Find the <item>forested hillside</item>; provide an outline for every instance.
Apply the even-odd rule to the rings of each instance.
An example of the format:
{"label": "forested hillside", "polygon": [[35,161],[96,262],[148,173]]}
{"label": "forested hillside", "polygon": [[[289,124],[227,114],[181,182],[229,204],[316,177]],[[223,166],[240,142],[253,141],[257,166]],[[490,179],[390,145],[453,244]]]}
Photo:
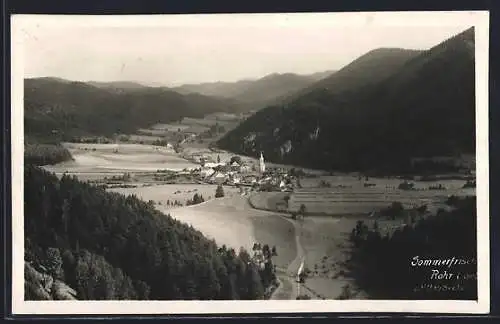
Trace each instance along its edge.
{"label": "forested hillside", "polygon": [[56,164],[60,162],[66,161],[72,159],[71,153],[64,147],[61,144],[49,143],[25,142],[24,145],[24,164],[31,164],[39,166]]}
{"label": "forested hillside", "polygon": [[86,83],[69,81],[53,78],[25,79],[24,90],[24,110],[25,134],[34,137],[60,140],[83,135],[97,135],[110,136],[116,133],[134,133],[138,128],[151,126],[156,123],[166,123],[179,120],[185,117],[202,117],[213,112],[232,112],[238,109],[233,101],[209,97],[196,94],[186,96],[166,88],[136,87],[117,88],[120,84],[97,87]]}
{"label": "forested hillside", "polygon": [[475,152],[475,101],[474,30],[470,29],[426,51],[421,52],[387,49],[372,51],[329,77],[320,81],[284,104],[278,104],[259,111],[219,141],[218,145],[222,148],[257,157],[262,150],[269,161],[330,170],[351,171],[369,171],[387,173],[411,172],[411,159],[417,157],[444,156]]}
{"label": "forested hillside", "polygon": [[[448,200],[454,211],[439,211],[437,215],[417,220],[392,233],[383,233],[375,222],[373,227],[360,221],[353,231],[350,239],[353,245],[347,265],[349,275],[355,279],[356,285],[369,295],[370,299],[424,299],[429,300],[442,299],[461,300],[468,299],[473,300],[477,299],[477,217],[475,196],[461,199],[456,198]],[[434,271],[452,273],[453,277],[432,277]],[[449,263],[440,263],[449,259]]]}
{"label": "forested hillside", "polygon": [[[106,192],[104,188],[96,187],[65,175],[60,179],[36,167],[27,165],[24,176],[25,260],[46,270],[54,280],[60,280],[76,291],[76,298],[81,300],[130,299],[176,300],[183,299],[261,299],[274,278],[274,268],[271,261],[262,269],[252,262],[249,253],[243,250],[237,253],[231,249],[220,247],[193,228],[157,211],[152,203],[147,203],[135,197]],[[28,270],[26,280],[26,299],[39,299],[34,272]]]}

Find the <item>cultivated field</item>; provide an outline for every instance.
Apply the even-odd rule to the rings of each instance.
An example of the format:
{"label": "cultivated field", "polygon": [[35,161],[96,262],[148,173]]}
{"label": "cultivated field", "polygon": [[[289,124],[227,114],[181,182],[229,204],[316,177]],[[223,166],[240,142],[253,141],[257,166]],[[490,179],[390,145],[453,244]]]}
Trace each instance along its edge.
{"label": "cultivated field", "polygon": [[[195,194],[202,195],[206,201],[214,197],[217,185],[199,184],[168,184],[164,185],[155,185],[146,187],[128,188],[112,188],[107,190],[120,193],[127,195],[134,194],[138,197],[146,201],[152,200],[161,210],[174,209],[168,206],[168,202],[172,202],[177,201],[184,205],[188,199],[192,199]],[[237,194],[239,195],[239,190],[237,190],[233,187],[224,187],[225,196],[231,196]]]}
{"label": "cultivated field", "polygon": [[[302,187],[289,194],[289,202],[285,203],[284,198],[288,194],[272,192],[262,192],[254,194],[250,199],[252,206],[258,209],[279,211],[298,212],[303,204],[307,215],[346,215],[367,214],[389,206],[392,202],[401,202],[405,208],[417,207],[425,204],[429,206],[440,204],[452,195],[460,196],[475,195],[475,188],[462,188],[465,183],[465,180],[414,181],[415,190],[403,190],[397,188],[403,181],[399,179],[381,179],[373,178],[366,181],[353,176],[322,176],[313,178],[301,178]],[[442,184],[445,189],[439,190],[428,189]],[[331,187],[320,187],[321,182],[328,183]],[[370,183],[369,187],[364,185]]]}
{"label": "cultivated field", "polygon": [[461,196],[475,194],[473,189],[426,190],[405,190],[378,188],[353,189],[349,188],[345,189],[304,189],[296,191],[291,195],[288,207],[290,211],[298,211],[303,203],[306,208],[306,213],[311,214],[339,215],[358,214],[365,214],[385,208],[394,202],[401,202],[405,208],[413,208],[422,205],[430,205],[443,202],[451,195]]}
{"label": "cultivated field", "polygon": [[198,166],[181,158],[173,150],[158,146],[135,144],[92,144],[64,143],[74,157],[74,161],[68,161],[52,166],[46,166],[45,169],[56,174],[61,174],[65,172],[76,175],[82,180],[93,180],[114,175],[120,175],[126,172],[147,172],[156,171],[160,169],[165,169],[177,171],[199,167]]}
{"label": "cultivated field", "polygon": [[[334,188],[341,185],[347,188],[356,189],[364,189],[366,184],[370,184],[375,185],[369,188],[388,189],[396,189],[404,181],[397,178],[380,178],[370,177],[367,179],[364,177],[360,177],[356,175],[337,175],[331,176],[323,175],[318,177],[301,177],[301,185],[303,189],[318,188],[322,181],[329,183]],[[430,186],[441,184],[449,190],[453,190],[460,189],[466,181],[464,180],[440,180],[438,181],[410,181],[415,183],[415,189],[426,189]]]}

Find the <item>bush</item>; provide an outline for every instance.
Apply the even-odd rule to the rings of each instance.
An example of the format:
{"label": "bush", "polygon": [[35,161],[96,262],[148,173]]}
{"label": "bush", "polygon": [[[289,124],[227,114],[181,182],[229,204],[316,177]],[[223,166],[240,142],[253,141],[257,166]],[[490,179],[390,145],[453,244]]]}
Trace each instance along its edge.
{"label": "bush", "polygon": [[195,193],[192,199],[188,199],[186,203],[186,207],[187,206],[199,204],[205,201],[202,195],[200,195],[197,193]]}
{"label": "bush", "polygon": [[319,184],[319,187],[324,188],[330,188],[331,186],[332,185],[328,182],[324,180],[321,180]]}
{"label": "bush", "polygon": [[474,180],[467,180],[465,184],[464,184],[462,188],[475,188],[476,186],[476,181]]}
{"label": "bush", "polygon": [[311,298],[310,296],[306,295],[302,294],[304,295],[300,295],[296,297],[296,300],[310,300]]}
{"label": "bush", "polygon": [[382,215],[391,219],[395,219],[398,217],[403,216],[403,214],[405,210],[403,204],[400,202],[393,202],[391,205],[386,208],[381,210]]}
{"label": "bush", "polygon": [[224,190],[222,185],[218,185],[215,193],[215,198],[220,198],[225,196]]}
{"label": "bush", "polygon": [[342,289],[342,293],[339,295],[338,299],[340,300],[344,300],[351,299],[353,296],[353,294],[350,286],[346,284],[347,285],[344,285]]}
{"label": "bush", "polygon": [[415,185],[414,183],[408,182],[406,181],[399,184],[398,189],[403,190],[413,190]]}

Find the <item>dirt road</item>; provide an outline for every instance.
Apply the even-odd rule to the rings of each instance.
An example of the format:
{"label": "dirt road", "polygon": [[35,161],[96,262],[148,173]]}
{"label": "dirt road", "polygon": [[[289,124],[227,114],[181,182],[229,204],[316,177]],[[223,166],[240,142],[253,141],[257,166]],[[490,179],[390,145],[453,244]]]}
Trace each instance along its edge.
{"label": "dirt road", "polygon": [[292,223],[295,229],[295,234],[296,248],[297,253],[295,259],[290,263],[286,269],[277,269],[277,276],[280,282],[279,287],[275,290],[270,299],[277,300],[295,300],[300,293],[300,284],[296,282],[297,274],[299,268],[301,263],[305,257],[305,253],[302,245],[300,239],[302,231],[301,223],[294,221],[287,217],[281,216],[283,218]]}

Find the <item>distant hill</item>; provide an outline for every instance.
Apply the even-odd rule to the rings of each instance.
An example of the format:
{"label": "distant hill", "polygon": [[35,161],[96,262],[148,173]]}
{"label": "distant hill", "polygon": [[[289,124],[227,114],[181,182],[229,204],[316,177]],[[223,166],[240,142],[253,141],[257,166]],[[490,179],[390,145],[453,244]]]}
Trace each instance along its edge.
{"label": "distant hill", "polygon": [[475,97],[474,62],[474,33],[472,28],[430,49],[422,52],[397,49],[380,49],[369,52],[329,77],[321,80],[291,97],[283,104],[273,105],[259,111],[229,133],[217,143],[220,147],[256,157],[261,150],[270,161],[333,170],[375,170],[387,172],[401,172],[409,170],[411,157],[439,156],[475,152]]}
{"label": "distant hill", "polygon": [[[167,88],[135,87],[133,83],[114,83],[97,87],[87,83],[70,81],[53,78],[41,78],[39,79],[26,79],[24,84],[25,122],[25,134],[30,137],[49,137],[53,136],[66,137],[85,135],[110,135],[116,133],[128,133],[133,132],[137,129],[161,122],[166,123],[179,120],[185,117],[201,117],[216,112],[233,112],[239,109],[232,100],[208,97],[198,94],[182,95]],[[129,87],[119,89],[114,87]]]}
{"label": "distant hill", "polygon": [[278,74],[278,73],[268,75],[262,78],[255,80],[243,80],[235,82],[220,82],[183,85],[172,89],[184,94],[191,93],[199,93],[204,95],[228,98],[230,98],[242,103],[250,110],[256,110],[261,108],[268,104],[273,103],[278,99],[292,94],[335,72],[333,71],[317,72],[310,75],[302,75],[291,73]]}
{"label": "distant hill", "polygon": [[104,82],[90,81],[85,83],[100,88],[106,89],[127,90],[133,90],[144,89],[146,86],[136,82],[128,81],[122,81]]}
{"label": "distant hill", "polygon": [[327,70],[329,71],[317,72],[306,76],[315,81],[318,81],[327,77],[335,73],[335,70]]}

